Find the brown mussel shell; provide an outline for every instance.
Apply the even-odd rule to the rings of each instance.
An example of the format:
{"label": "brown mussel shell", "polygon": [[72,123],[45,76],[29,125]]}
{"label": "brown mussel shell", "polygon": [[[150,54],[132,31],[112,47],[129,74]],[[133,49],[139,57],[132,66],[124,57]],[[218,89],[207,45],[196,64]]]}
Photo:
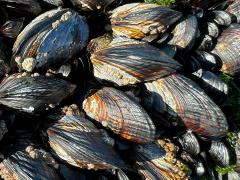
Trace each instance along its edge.
{"label": "brown mussel shell", "polygon": [[[93,65],[94,72],[94,76],[99,79],[109,81],[116,84],[120,86],[134,84],[148,81],[157,79],[175,72],[181,68],[181,65],[176,61],[162,51],[146,43],[119,37],[119,38],[114,38],[112,42],[107,39],[97,39],[93,40],[90,44],[96,49],[91,55],[91,61]],[[103,47],[97,47],[100,42],[105,45]],[[106,40],[108,43],[107,45]]]}
{"label": "brown mussel shell", "polygon": [[86,119],[82,118],[78,116],[66,116],[60,117],[56,116],[50,118],[51,120],[47,126],[46,132],[49,140],[48,141],[50,146],[57,156],[61,159],[65,161],[69,164],[79,168],[96,169],[112,169],[118,168],[125,167],[125,165],[113,148],[104,142],[101,137],[101,132],[97,129],[93,123]]}
{"label": "brown mussel shell", "polygon": [[168,44],[174,45],[181,49],[184,49],[185,51],[190,50],[193,46],[199,30],[198,29],[198,23],[197,18],[193,15],[191,16],[190,16],[176,25],[173,31],[172,30],[173,37],[168,43]]}
{"label": "brown mussel shell", "polygon": [[148,143],[154,141],[156,130],[154,125],[150,117],[140,105],[125,94],[125,93],[110,87],[104,87],[93,94],[86,99],[83,103],[83,108],[88,116],[95,120],[99,122],[104,126],[109,128],[115,133],[128,140],[133,141],[139,143]]}
{"label": "brown mussel shell", "polygon": [[155,4],[141,3],[129,3],[131,4],[126,4],[114,9],[111,13],[110,21],[111,21],[113,33],[117,35],[125,36],[129,38],[139,39],[143,39],[148,36],[158,36],[158,34],[166,32],[169,26],[173,25],[177,21],[181,18],[182,14],[179,12],[166,7],[160,6]]}
{"label": "brown mussel shell", "polygon": [[229,5],[225,11],[233,15],[235,15],[235,16],[237,19],[237,23],[240,23],[240,0],[233,0],[231,4]]}
{"label": "brown mussel shell", "polygon": [[[54,165],[57,165],[55,161],[51,156],[51,155],[42,149],[37,149],[35,148],[31,145],[27,146],[21,147],[16,147],[17,149],[13,152],[0,163],[0,176],[4,179],[9,180],[7,179],[16,180],[37,179],[50,180],[60,180],[60,178],[57,172],[54,168]],[[11,148],[11,151],[13,151],[13,148]]]}
{"label": "brown mussel shell", "polygon": [[215,138],[224,136],[228,130],[228,125],[225,116],[221,110],[205,93],[196,83],[180,74],[174,74],[167,77],[149,83],[145,83],[147,90],[150,91],[150,96],[144,98],[144,103],[145,107],[155,111],[152,111],[169,119],[181,119],[187,129],[191,130],[197,134],[203,136]]}
{"label": "brown mussel shell", "polygon": [[139,145],[135,148],[134,155],[133,155],[135,159],[135,165],[138,171],[143,177],[145,179],[161,179],[166,180],[171,179],[173,180],[188,179],[188,174],[182,170],[182,167],[185,166],[182,162],[177,159],[176,158],[175,149],[174,144],[163,139],[156,141],[155,143],[143,145]]}
{"label": "brown mussel shell", "polygon": [[13,51],[12,64],[17,64],[19,71],[26,71],[31,72],[35,70],[41,71],[45,71],[52,68],[57,68],[63,64],[67,61],[74,57],[86,46],[88,38],[89,32],[88,25],[84,17],[80,16],[77,12],[69,9],[60,9],[60,8],[45,12],[37,17],[29,24],[24,28],[17,38],[15,42],[13,47]]}
{"label": "brown mussel shell", "polygon": [[218,55],[221,59],[223,64],[221,70],[223,72],[232,75],[236,75],[240,73],[240,25],[236,24],[234,25],[233,23],[233,26],[231,26],[223,31],[221,35],[218,39],[218,41],[215,47],[212,52],[214,54]]}
{"label": "brown mussel shell", "polygon": [[2,81],[0,85],[0,104],[17,110],[29,113],[38,113],[47,109],[52,108],[59,104],[65,98],[72,94],[76,87],[76,86],[64,80],[52,77],[38,76],[33,77],[28,75],[20,74],[14,74],[9,76]]}

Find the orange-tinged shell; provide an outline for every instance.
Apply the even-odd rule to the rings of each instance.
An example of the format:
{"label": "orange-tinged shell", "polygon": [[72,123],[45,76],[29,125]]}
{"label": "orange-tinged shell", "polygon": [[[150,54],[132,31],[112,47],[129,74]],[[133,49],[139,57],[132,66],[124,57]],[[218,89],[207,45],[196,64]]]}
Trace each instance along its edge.
{"label": "orange-tinged shell", "polygon": [[88,116],[89,116],[93,119],[102,123],[102,125],[109,128],[115,133],[126,139],[139,143],[147,143],[153,141],[155,136],[155,127],[152,121],[148,115],[145,111],[139,104],[132,100],[124,93],[118,90],[111,88],[105,87],[95,93],[87,98],[83,103],[83,107]]}
{"label": "orange-tinged shell", "polygon": [[223,31],[221,35],[218,39],[218,41],[215,47],[212,52],[220,57],[222,61],[222,66],[221,71],[228,74],[232,75],[236,75],[240,73],[240,25],[238,24],[232,24],[231,27],[228,28]]}
{"label": "orange-tinged shell", "polygon": [[150,35],[156,35],[156,38],[159,33],[165,33],[169,26],[170,26],[180,19],[182,15],[180,12],[173,10],[169,8],[160,6],[155,4],[141,3],[129,3],[131,4],[126,4],[115,9],[111,13],[111,18],[110,20],[112,25],[112,29],[114,34],[136,39],[142,39]]}
{"label": "orange-tinged shell", "polygon": [[175,180],[183,180],[188,179],[188,174],[182,170],[182,167],[185,166],[182,162],[177,159],[176,158],[175,149],[175,145],[173,144],[169,141],[165,139],[161,139],[152,144],[140,145],[135,149],[135,156],[136,160],[135,164],[138,171],[145,179],[157,179],[170,180],[168,179]]}
{"label": "orange-tinged shell", "polygon": [[145,97],[144,102],[145,106],[152,111],[165,117],[170,120],[173,119],[179,119],[183,122],[187,129],[189,129],[200,135],[214,138],[223,136],[227,133],[228,129],[228,125],[225,116],[221,110],[205,93],[196,83],[182,75],[178,74],[174,74],[169,76],[150,83],[145,83],[146,87],[150,92],[150,97]]}

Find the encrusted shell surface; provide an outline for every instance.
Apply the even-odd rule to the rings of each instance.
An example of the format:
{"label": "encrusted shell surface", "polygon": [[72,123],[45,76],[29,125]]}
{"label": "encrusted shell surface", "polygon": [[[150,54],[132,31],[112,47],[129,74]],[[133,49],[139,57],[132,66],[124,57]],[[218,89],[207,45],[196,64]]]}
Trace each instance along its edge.
{"label": "encrusted shell surface", "polygon": [[179,12],[166,7],[160,6],[155,4],[141,3],[131,3],[129,4],[123,5],[113,10],[111,13],[110,21],[111,21],[113,33],[116,35],[120,35],[125,36],[129,38],[141,39],[147,36],[151,35],[151,36],[166,32],[169,26],[172,25],[181,18],[182,14]]}
{"label": "encrusted shell surface", "polygon": [[160,140],[156,142],[155,143],[143,145],[139,145],[136,147],[134,157],[136,161],[135,164],[138,171],[144,178],[145,179],[161,179],[165,180],[172,179],[177,180],[184,179],[188,179],[188,176],[186,172],[182,171],[183,163],[177,159],[176,159],[174,150],[174,144],[167,142],[164,140]]}
{"label": "encrusted shell surface", "polygon": [[67,97],[72,94],[76,87],[76,86],[64,80],[52,77],[37,76],[35,77],[28,76],[23,76],[23,74],[13,74],[2,81],[0,85],[0,104],[4,105],[11,108],[29,113],[38,113],[51,107],[58,105],[61,101]]}
{"label": "encrusted shell surface", "polygon": [[[176,61],[162,51],[144,42],[140,42],[135,40],[131,40],[124,38],[116,38],[110,43],[102,48],[96,48],[95,51],[91,55],[91,61],[93,65],[94,71],[94,76],[102,80],[106,80],[114,83],[120,86],[134,84],[148,81],[157,79],[161,77],[166,76],[180,69],[181,65]],[[92,44],[97,43],[97,42],[92,41]],[[98,42],[98,39],[94,40]]]}
{"label": "encrusted shell surface", "polygon": [[124,162],[120,158],[113,148],[103,141],[101,137],[101,133],[95,126],[92,122],[86,119],[82,118],[78,116],[64,116],[62,117],[52,117],[50,123],[45,125],[48,127],[46,131],[49,139],[48,141],[52,149],[56,154],[59,158],[76,167],[90,169],[105,169],[120,168],[125,166]]}
{"label": "encrusted shell surface", "polygon": [[48,164],[55,163],[54,159],[46,152],[42,149],[36,149],[32,146],[29,146],[24,149],[21,148],[17,150],[4,159],[0,164],[0,176],[5,179],[8,180],[24,180],[29,179],[29,180],[33,179],[54,180],[60,180],[60,178],[57,172],[54,168],[54,167]]}
{"label": "encrusted shell surface", "polygon": [[169,119],[181,119],[187,128],[193,131],[199,135],[204,136],[215,138],[224,136],[228,130],[228,125],[225,116],[221,110],[205,93],[196,83],[182,75],[178,74],[174,74],[169,76],[150,83],[145,83],[146,87],[150,92],[150,96],[144,98],[144,105],[154,113],[164,116]]}
{"label": "encrusted shell surface", "polygon": [[16,40],[13,47],[13,53],[12,64],[17,63],[19,70],[23,70],[31,72],[35,69],[40,70],[44,70],[61,66],[63,63],[77,55],[86,45],[88,39],[89,31],[88,26],[86,22],[84,17],[80,16],[77,12],[69,9],[56,9],[45,12],[34,19],[31,23],[27,25],[19,35]]}
{"label": "encrusted shell surface", "polygon": [[238,24],[233,24],[233,26],[231,26],[223,31],[220,37],[219,37],[216,45],[212,52],[213,53],[217,55],[221,58],[223,64],[221,70],[223,72],[232,75],[236,75],[240,73],[240,45],[239,47],[240,41],[240,25]]}
{"label": "encrusted shell surface", "polygon": [[113,88],[108,87],[104,87],[93,94],[86,99],[83,103],[83,107],[88,116],[95,120],[99,122],[104,126],[109,128],[115,133],[126,139],[139,143],[148,143],[153,141],[155,137],[155,133],[156,129],[151,119],[142,107],[136,102],[130,98],[124,93],[120,91]]}

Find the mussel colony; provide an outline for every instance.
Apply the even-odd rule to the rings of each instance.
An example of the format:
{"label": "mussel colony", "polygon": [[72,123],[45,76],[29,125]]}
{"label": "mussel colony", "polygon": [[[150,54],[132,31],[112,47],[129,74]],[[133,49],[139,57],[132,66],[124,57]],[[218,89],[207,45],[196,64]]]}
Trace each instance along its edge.
{"label": "mussel colony", "polygon": [[140,179],[183,180],[188,179],[205,180],[240,180],[240,4],[240,0],[86,0],[0,0],[0,170],[0,179],[18,180],[39,179],[48,180],[63,179],[67,180],[82,179],[117,180]]}

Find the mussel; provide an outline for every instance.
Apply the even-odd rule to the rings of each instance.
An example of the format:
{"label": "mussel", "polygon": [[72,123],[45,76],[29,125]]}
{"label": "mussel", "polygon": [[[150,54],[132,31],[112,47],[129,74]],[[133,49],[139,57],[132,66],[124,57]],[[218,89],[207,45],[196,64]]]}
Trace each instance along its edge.
{"label": "mussel", "polygon": [[223,113],[220,109],[205,93],[196,83],[182,75],[176,73],[164,78],[151,82],[144,84],[149,92],[150,90],[150,95],[145,97],[144,98],[144,106],[148,109],[153,113],[156,113],[170,120],[175,119],[181,119],[187,129],[191,130],[199,135],[208,137],[213,138],[222,137],[227,133],[228,129],[228,125],[225,117]]}
{"label": "mussel", "polygon": [[171,9],[166,7],[160,6],[155,4],[139,3],[129,3],[131,4],[126,4],[114,9],[111,13],[110,21],[111,21],[113,33],[117,35],[125,36],[129,38],[140,39],[148,39],[148,36],[153,36],[153,38],[150,38],[151,40],[157,38],[158,34],[166,32],[168,28],[180,19],[182,15],[180,12]]}
{"label": "mussel", "polygon": [[198,29],[198,23],[197,18],[193,15],[191,15],[184,20],[177,24],[172,32],[173,36],[171,40],[167,43],[173,45],[174,45],[181,49],[185,49],[183,50],[186,51],[190,50],[193,46],[199,30]]}
{"label": "mussel", "polygon": [[202,89],[212,98],[217,101],[221,99],[224,99],[228,94],[229,89],[227,84],[222,81],[222,79],[220,79],[220,77],[213,73],[209,71],[206,71],[202,69],[201,69],[197,71],[193,73],[193,74],[196,79],[196,80]]}
{"label": "mussel", "polygon": [[196,137],[193,133],[189,131],[190,132],[187,132],[178,138],[178,140],[180,143],[184,151],[186,151],[193,155],[198,155],[200,152],[200,145],[197,138]]}
{"label": "mussel", "polygon": [[8,153],[8,154],[0,164],[0,176],[4,179],[10,179],[15,180],[19,179],[20,180],[27,179],[31,180],[36,179],[60,180],[60,178],[55,168],[54,169],[54,165],[57,165],[55,161],[51,156],[50,154],[45,151],[46,150],[36,148],[32,145],[28,145],[28,146],[20,144],[17,144],[12,147]]}
{"label": "mussel", "polygon": [[132,40],[125,38],[118,37],[111,40],[111,37],[107,36],[105,36],[92,40],[89,46],[89,51],[91,51],[91,61],[93,65],[94,72],[94,76],[101,80],[106,80],[116,84],[120,86],[134,84],[148,81],[155,80],[161,77],[166,76],[180,69],[181,65],[176,61],[162,51],[150,45],[145,42],[141,42],[136,40]]}
{"label": "mussel", "polygon": [[233,15],[235,15],[236,19],[237,19],[237,23],[240,23],[240,0],[233,0],[231,4],[229,5],[225,11]]}
{"label": "mussel", "polygon": [[108,87],[104,87],[88,97],[84,100],[83,104],[83,108],[89,117],[99,122],[101,122],[104,127],[108,127],[115,133],[126,139],[139,143],[148,143],[154,141],[156,130],[154,125],[151,119],[142,107],[136,102],[132,98],[128,97],[125,93],[113,88]]}
{"label": "mussel", "polygon": [[231,26],[223,31],[221,35],[218,39],[217,43],[215,47],[212,51],[212,53],[217,55],[221,58],[222,64],[222,66],[221,71],[228,74],[232,75],[236,75],[239,74],[240,70],[240,45],[239,47],[240,39],[240,25],[238,24],[233,24],[233,26]]}
{"label": "mussel", "polygon": [[184,168],[185,164],[183,164],[180,160],[176,159],[175,145],[171,143],[172,142],[167,139],[161,139],[151,144],[142,145],[138,145],[135,149],[133,157],[135,160],[136,167],[138,171],[143,177],[145,179],[161,179],[166,180],[171,179],[175,180],[180,179],[188,179],[189,172],[184,172]]}
{"label": "mussel", "polygon": [[118,168],[125,167],[125,164],[120,158],[113,148],[104,142],[101,137],[101,133],[95,126],[92,122],[86,119],[82,118],[78,116],[51,116],[49,122],[46,122],[46,132],[44,129],[43,134],[48,137],[48,142],[57,157],[71,165],[81,168],[92,169],[114,169]]}
{"label": "mussel", "polygon": [[218,26],[213,22],[207,22],[207,34],[212,37],[217,38],[219,35],[220,34]]}
{"label": "mussel", "polygon": [[231,17],[227,12],[223,11],[213,11],[214,15],[215,15],[214,20],[215,23],[219,25],[225,26],[229,26],[231,23],[232,22]]}
{"label": "mussel", "polygon": [[77,12],[69,9],[55,9],[46,12],[40,15],[24,28],[17,38],[14,44],[13,51],[12,64],[17,64],[20,71],[24,70],[30,72],[36,69],[36,70],[43,71],[61,66],[61,65],[75,56],[85,47],[88,39],[89,31],[88,26],[86,22],[84,17],[80,16]]}
{"label": "mussel", "polygon": [[0,87],[0,104],[17,110],[29,113],[39,113],[39,112],[47,109],[52,108],[59,104],[65,98],[72,94],[76,87],[76,86],[64,80],[52,77],[38,76],[33,76],[22,74],[14,74],[7,77],[1,82]]}
{"label": "mussel", "polygon": [[5,44],[3,40],[3,39],[0,38],[0,75],[2,76],[10,72],[11,68],[10,67],[9,61],[7,59],[6,52],[5,54],[6,49]]}
{"label": "mussel", "polygon": [[213,160],[216,164],[220,166],[225,167],[230,165],[230,156],[231,156],[229,151],[225,144],[223,142],[219,141],[213,141],[210,148],[209,153],[211,156]]}

